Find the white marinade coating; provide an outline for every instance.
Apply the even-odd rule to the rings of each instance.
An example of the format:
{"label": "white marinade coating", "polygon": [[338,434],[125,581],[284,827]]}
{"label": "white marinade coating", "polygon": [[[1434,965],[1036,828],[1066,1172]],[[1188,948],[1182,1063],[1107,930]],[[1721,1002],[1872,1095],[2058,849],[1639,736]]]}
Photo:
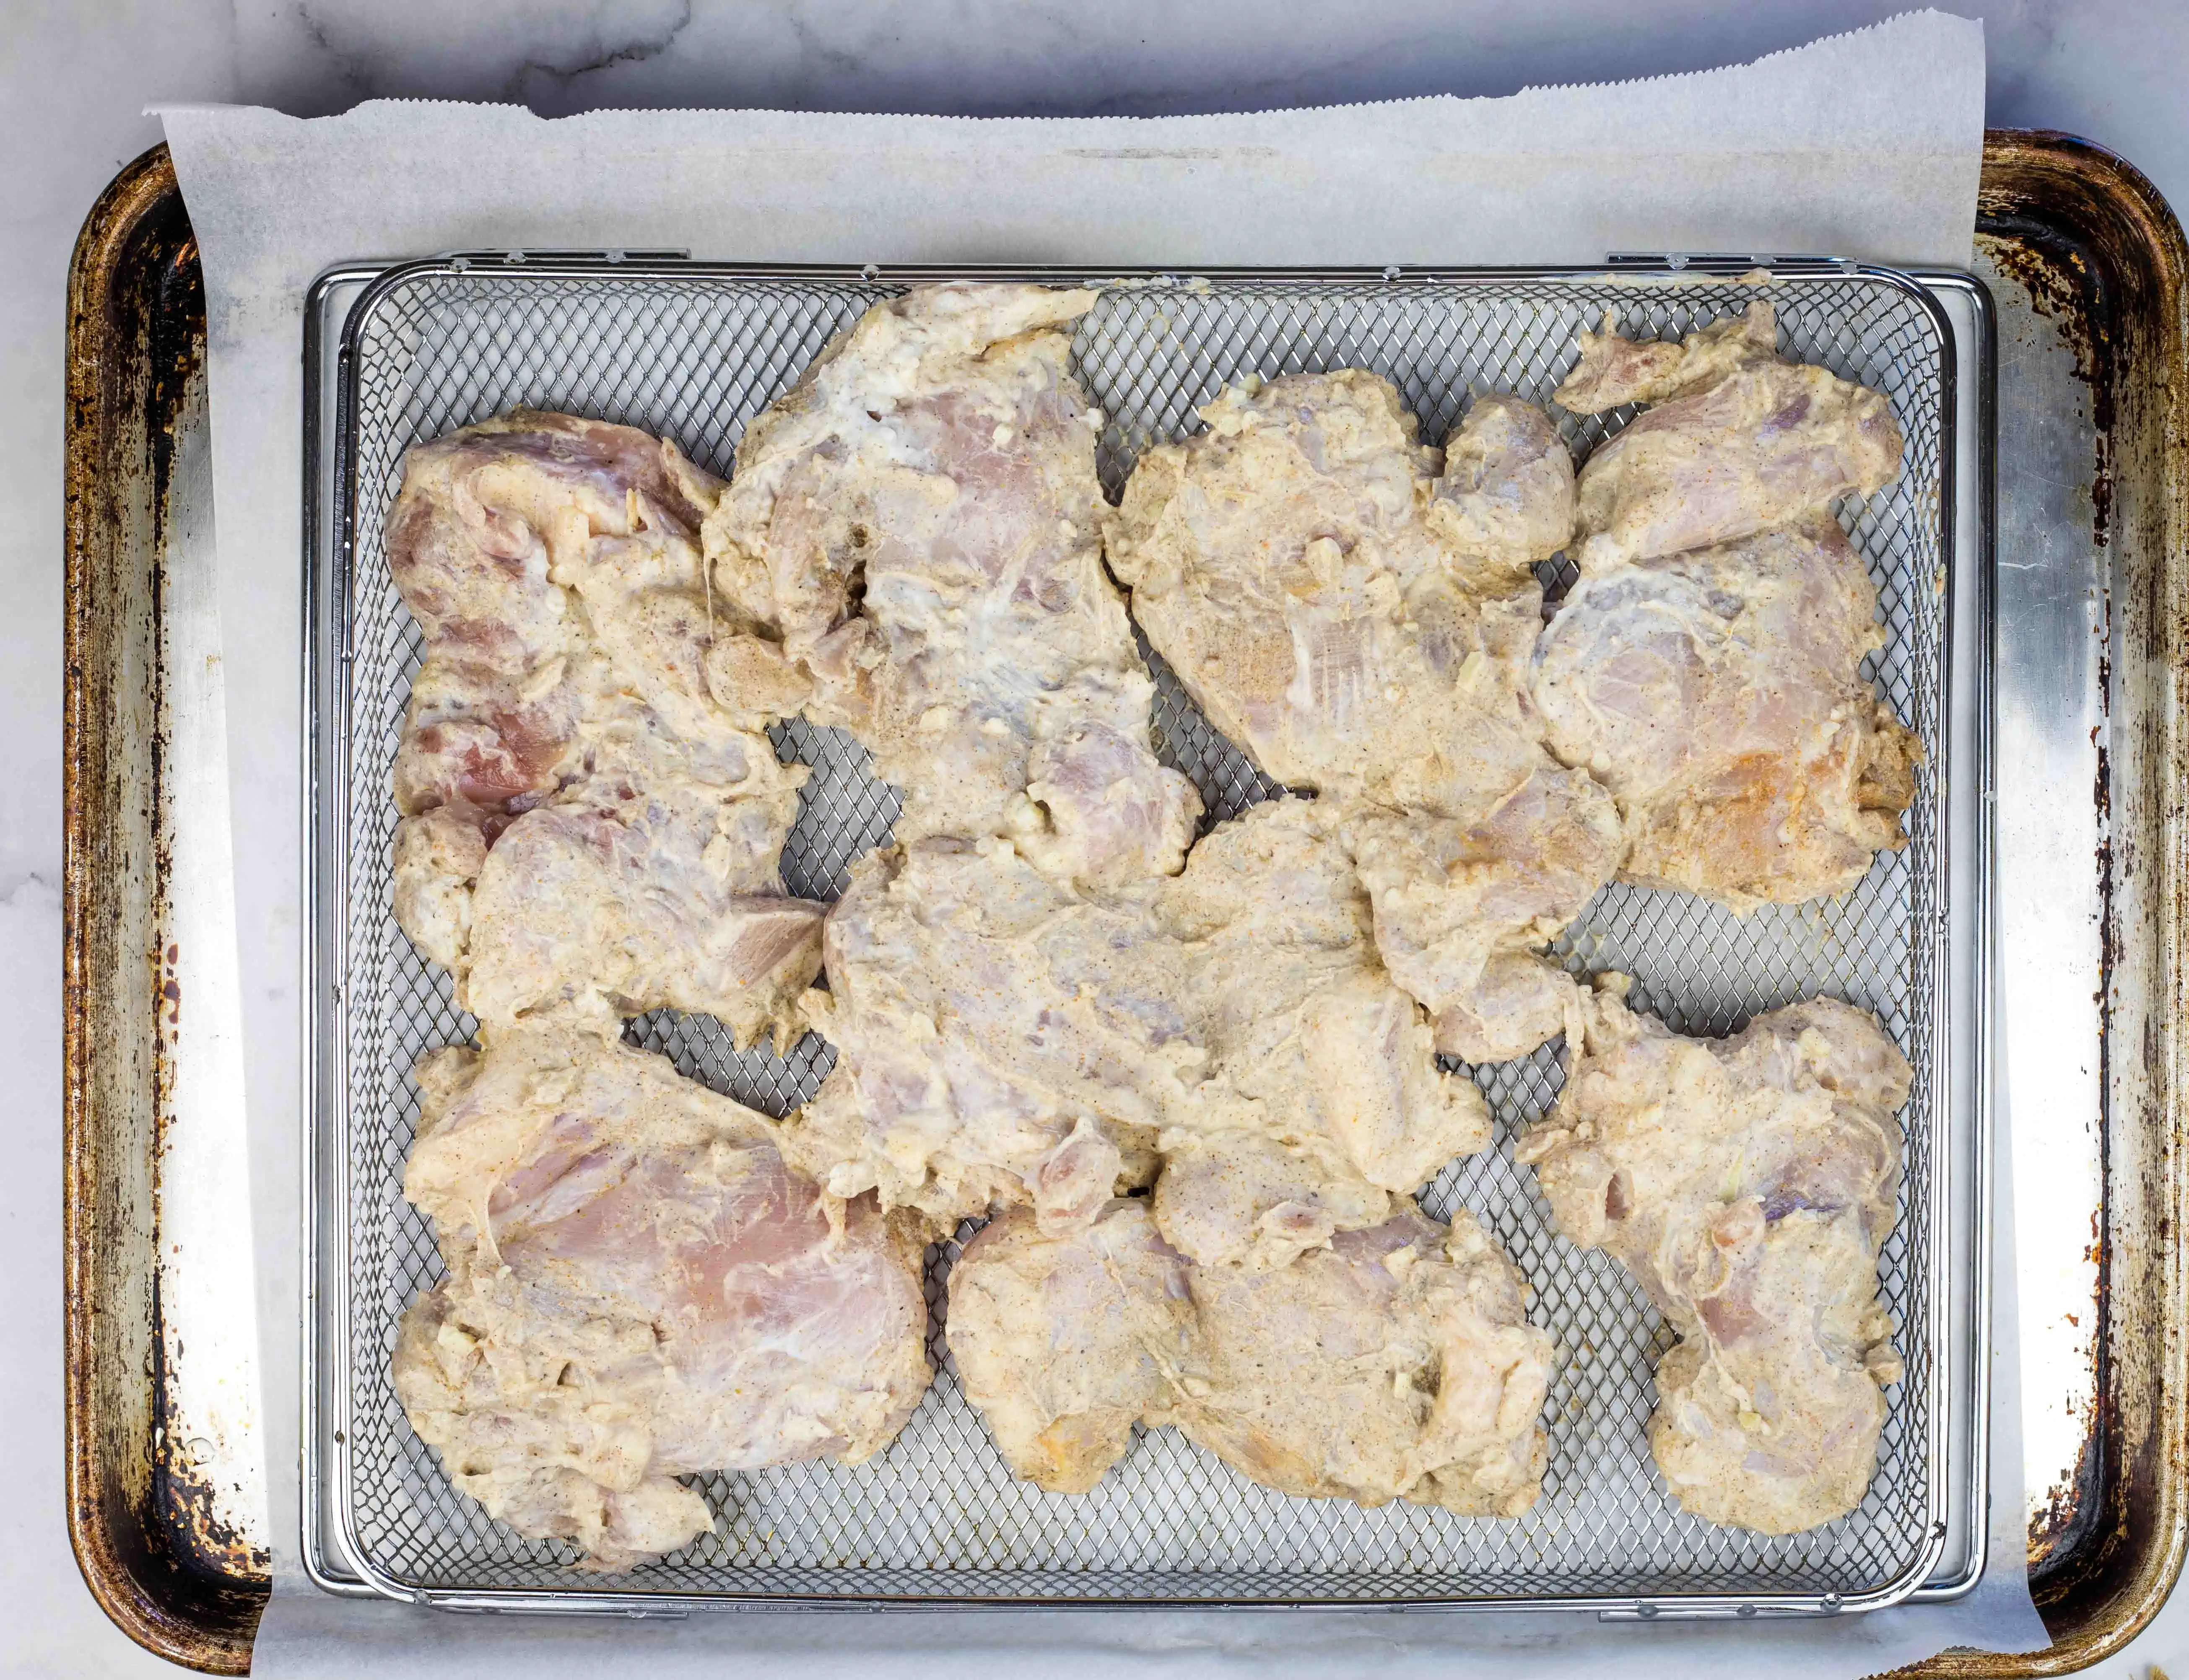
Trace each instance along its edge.
{"label": "white marinade coating", "polygon": [[814,681],[810,716],[847,727],[874,754],[875,772],[904,795],[894,837],[908,844],[932,836],[1008,837],[1046,877],[1067,884],[1111,887],[1178,870],[1201,809],[1191,782],[1156,762],[1149,733],[1153,685],[1136,651],[1123,602],[1101,567],[1094,417],[1066,370],[1068,324],[1092,306],[1092,293],[1024,285],[925,286],[869,310],[753,423],[742,443],[733,482],[704,527],[716,588],[754,617],[781,628],[783,650]]}
{"label": "white marinade coating", "polygon": [[393,1385],[416,1430],[438,1452],[455,1484],[523,1536],[572,1539],[597,1567],[623,1569],[681,1547],[712,1522],[704,1502],[674,1479],[696,1471],[743,1470],[823,1456],[851,1463],[873,1455],[900,1431],[929,1384],[919,1236],[865,1199],[843,1207],[783,1161],[774,1123],[676,1074],[670,1063],[563,1020],[506,1030],[486,1051],[440,1050],[421,1063],[421,1132],[405,1172],[404,1192],[435,1224],[450,1277],[406,1311],[393,1360]]}
{"label": "white marinade coating", "polygon": [[1799,1532],[1851,1512],[1874,1474],[1886,1385],[1901,1378],[1890,1317],[1879,1299],[1878,1254],[1896,1217],[1903,1136],[1896,1114],[1909,1096],[1912,1070],[1872,1016],[1831,999],[1812,1000],[1762,1015],[1730,1040],[1685,1039],[1623,1004],[1624,977],[1610,977],[1589,1002],[1586,1042],[1556,1107],[1521,1141],[1515,1159],[1533,1164],[1561,1232],[1580,1245],[1605,1249],[1625,1264],[1683,1339],[1660,1363],[1650,1440],[1656,1460],[1682,1507],[1710,1520],[1775,1534]]}
{"label": "white marinade coating", "polygon": [[422,951],[455,974],[458,1000],[489,1029],[567,1005],[605,1018],[666,1005],[717,1015],[740,1043],[797,1032],[794,1002],[817,972],[821,907],[783,894],[778,862],[806,771],[781,765],[761,727],[801,704],[804,685],[761,630],[710,599],[698,544],[699,526],[722,487],[665,443],[629,427],[521,410],[411,449],[387,529],[390,572],[426,636],[426,658],[413,683],[395,767],[394,915]]}

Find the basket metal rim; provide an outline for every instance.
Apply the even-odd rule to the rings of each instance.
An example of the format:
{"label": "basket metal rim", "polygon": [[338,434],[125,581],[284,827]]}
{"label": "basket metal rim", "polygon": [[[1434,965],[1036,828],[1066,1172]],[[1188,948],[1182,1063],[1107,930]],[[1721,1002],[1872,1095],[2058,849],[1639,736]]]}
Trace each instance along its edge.
{"label": "basket metal rim", "polygon": [[[350,585],[356,545],[359,341],[406,285],[438,278],[705,282],[781,281],[897,285],[951,280],[1167,286],[1205,280],[1245,285],[1489,286],[1524,282],[1645,287],[1734,282],[1759,260],[1628,262],[1591,267],[1103,268],[1056,264],[888,265],[753,263],[607,252],[455,253],[390,263],[345,263],[322,273],[306,295],[305,381],[303,843],[310,937],[303,943],[304,1130],[302,1522],[307,1574],[324,1591],[456,1609],[637,1615],[763,1608],[993,1610],[1364,1608],[1453,1611],[1587,1610],[1611,1618],[1824,1615],[1865,1612],[1910,1599],[1955,1598],[1972,1587],[1983,1566],[1988,1339],[1988,1146],[1992,1101],[1988,1051],[1991,859],[1988,806],[1977,798],[1975,1026],[1970,1080],[1975,1096],[1976,1398],[1970,1562],[1963,1578],[1926,1587],[1947,1542],[1949,1292],[1939,1282],[1951,1260],[1950,1170],[1930,1174],[1929,1419],[1925,1472],[1929,1508],[1940,1514],[1909,1564],[1891,1580],[1858,1594],[1684,1593],[1630,1594],[1208,1595],[792,1593],[728,1590],[654,1592],[522,1587],[448,1589],[410,1585],[378,1566],[356,1534],[349,1472],[349,1227],[339,1229],[331,1337],[321,1336],[320,1193],[331,1169],[337,1209],[348,1205],[349,1152],[330,1146],[349,1130],[346,921],[337,916],[322,950],[323,899],[348,902],[348,860]],[[1979,566],[1978,669],[1956,674],[1954,589],[1945,591],[1938,684],[1950,718],[1966,679],[1977,712],[1979,787],[1992,782],[1991,585],[1993,426],[1979,420],[1977,554],[1963,556],[1957,539],[1959,358],[1956,331],[1932,289],[1945,286],[1972,296],[1979,322],[1979,416],[1989,414],[1989,301],[1980,282],[1960,270],[1916,270],[1804,257],[1770,263],[1774,278],[1883,284],[1916,300],[1937,335],[1939,358],[1940,549],[1949,578],[1969,560]],[[1936,916],[1932,984],[1932,1058],[1942,1092],[1954,1089],[1950,796],[1937,802]],[[332,416],[333,508],[320,507],[325,306],[336,288],[362,284],[339,333]],[[325,1556],[320,1519],[328,1502],[346,1579]],[[332,591],[321,599],[319,558],[328,546]],[[331,852],[324,850],[325,798],[337,815]],[[332,1341],[331,1368],[322,1372],[323,1340]]]}

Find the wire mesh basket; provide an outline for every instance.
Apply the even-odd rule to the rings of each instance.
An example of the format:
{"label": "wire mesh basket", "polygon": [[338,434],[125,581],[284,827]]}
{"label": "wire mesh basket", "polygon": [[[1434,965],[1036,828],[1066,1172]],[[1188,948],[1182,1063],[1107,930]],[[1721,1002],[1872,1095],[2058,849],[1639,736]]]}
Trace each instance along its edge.
{"label": "wire mesh basket", "polygon": [[[1496,1117],[1495,1146],[1445,1167],[1420,1198],[1434,1215],[1473,1209],[1521,1267],[1557,1351],[1543,1496],[1518,1519],[1466,1519],[1434,1508],[1296,1499],[1254,1485],[1168,1429],[1146,1432],[1094,1493],[1051,1496],[1011,1477],[959,1386],[943,1337],[946,1278],[966,1230],[927,1255],[935,1384],[899,1440],[863,1466],[812,1463],[694,1480],[717,1514],[713,1530],[669,1559],[619,1577],[582,1573],[569,1546],[519,1539],[455,1489],[404,1419],[387,1371],[399,1316],[442,1275],[431,1228],[399,1192],[420,1103],[410,1069],[423,1050],[468,1040],[474,1024],[392,920],[390,770],[421,638],[390,582],[381,533],[407,447],[521,404],[597,416],[661,433],[726,476],[744,426],[841,330],[902,285],[867,274],[631,264],[504,271],[452,259],[391,270],[350,313],[341,366],[331,629],[340,675],[316,745],[332,811],[320,836],[337,899],[319,960],[334,983],[318,1147],[334,1162],[320,1285],[337,1327],[313,1349],[333,1423],[323,1466],[341,1548],[365,1581],[402,1595],[563,1609],[776,1600],[1678,1606],[1831,1610],[1892,1602],[1922,1581],[1944,1535],[1946,1199],[1939,1141],[1949,1053],[1943,968],[1948,883],[1941,804],[1954,691],[1947,660],[1954,495],[1953,337],[1933,299],[1902,275],[1845,267],[1757,281],[1667,275],[1236,276],[1109,285],[1075,330],[1072,369],[1104,416],[1097,469],[1113,499],[1143,448],[1196,429],[1195,409],[1242,376],[1363,366],[1391,379],[1436,442],[1483,390],[1547,399],[1608,308],[1630,335],[1674,336],[1765,297],[1776,307],[1781,351],[1883,392],[1908,439],[1900,480],[1838,510],[1878,587],[1888,640],[1866,668],[1925,748],[1908,841],[1841,898],[1739,916],[1694,897],[1611,884],[1555,947],[1569,969],[1633,974],[1633,1002],[1684,1032],[1724,1034],[1761,1011],[1823,992],[1875,1011],[1915,1068],[1902,1209],[1881,1267],[1907,1374],[1891,1391],[1876,1477],[1854,1514],[1807,1534],[1770,1539],[1683,1514],[1654,1469],[1646,1434],[1655,1363],[1676,1338],[1617,1263],[1561,1239],[1512,1142],[1560,1089],[1559,1049],[1471,1069]],[[772,731],[780,754],[813,768],[781,866],[787,891],[833,899],[852,860],[887,837],[897,803],[847,736],[795,719]],[[712,1018],[662,1012],[631,1022],[627,1036],[738,1101],[778,1115],[813,1095],[834,1052],[812,1035],[786,1057],[736,1050]],[[1281,792],[1209,726],[1157,657],[1158,751],[1197,783],[1213,823]],[[1558,421],[1578,458],[1632,419],[1622,411]],[[1542,568],[1553,598],[1571,578],[1562,559]]]}

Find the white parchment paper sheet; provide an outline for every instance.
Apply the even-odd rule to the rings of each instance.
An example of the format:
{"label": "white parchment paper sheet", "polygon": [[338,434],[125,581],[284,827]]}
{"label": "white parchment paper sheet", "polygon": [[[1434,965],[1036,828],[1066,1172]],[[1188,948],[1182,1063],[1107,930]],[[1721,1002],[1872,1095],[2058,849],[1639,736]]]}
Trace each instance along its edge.
{"label": "white parchment paper sheet", "polygon": [[1815,1653],[1825,1674],[1885,1667],[1958,1642],[2018,1649],[2042,1641],[2019,1572],[2017,1460],[1994,1497],[2009,1514],[2000,1605],[1906,1610],[1824,1626],[1600,1631],[1568,1618],[1282,1616],[1168,1615],[702,1618],[679,1630],[462,1621],[301,1594],[297,1526],[301,861],[301,305],[313,277],[337,262],[470,247],[679,247],[704,257],[763,261],[1047,261],[1082,264],[1589,263],[1612,250],[1816,252],[1910,264],[1967,263],[1983,132],[1983,40],[1978,25],[1925,12],[1739,68],[1616,86],[1219,117],[988,120],[723,111],[606,112],[546,122],[516,108],[382,101],[308,122],[249,108],[178,106],[161,110],[205,262],[247,1100],[278,1595],[262,1635],[257,1672],[357,1672],[342,1642],[369,1638],[382,1661],[442,1661],[460,1638],[476,1672],[504,1650],[535,1676],[625,1649],[658,1663],[736,1649],[755,1667],[813,1665],[826,1649],[869,1670],[888,1651],[894,1671],[1045,1649],[1044,1672],[1127,1660],[1185,1673],[1236,1660],[1325,1666],[1469,1649],[1587,1660],[1575,1636],[1626,1668],[1647,1651],[1691,1663],[1695,1641]]}

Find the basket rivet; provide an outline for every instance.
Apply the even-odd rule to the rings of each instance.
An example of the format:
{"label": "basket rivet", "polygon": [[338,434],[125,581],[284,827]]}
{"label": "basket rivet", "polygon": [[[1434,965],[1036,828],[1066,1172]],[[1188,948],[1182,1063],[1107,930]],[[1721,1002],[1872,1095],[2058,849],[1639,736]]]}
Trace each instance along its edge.
{"label": "basket rivet", "polygon": [[1400,277],[1401,269],[1396,265],[1387,265],[1382,271],[1383,279],[1387,281],[1395,281]]}
{"label": "basket rivet", "polygon": [[1744,1619],[1753,1618],[1757,1613],[1756,1606],[1751,1604],[1744,1604],[1738,1606],[1736,1615]]}
{"label": "basket rivet", "polygon": [[1659,1607],[1652,1602],[1641,1602],[1637,1604],[1637,1615],[1645,1619],[1654,1619],[1659,1613]]}
{"label": "basket rivet", "polygon": [[870,281],[879,278],[879,267],[875,263],[869,262],[863,266],[861,272],[863,279]]}

